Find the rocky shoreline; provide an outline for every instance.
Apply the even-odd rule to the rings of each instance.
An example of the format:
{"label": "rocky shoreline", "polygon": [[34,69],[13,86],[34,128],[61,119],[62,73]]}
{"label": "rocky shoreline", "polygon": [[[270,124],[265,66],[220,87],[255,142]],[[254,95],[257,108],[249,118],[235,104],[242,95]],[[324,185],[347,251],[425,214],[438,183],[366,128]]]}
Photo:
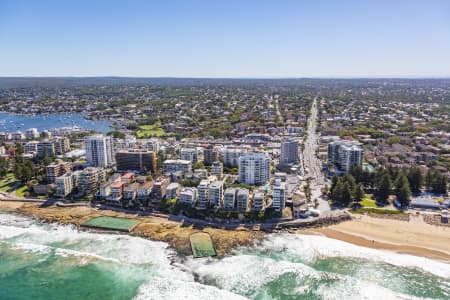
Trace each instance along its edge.
{"label": "rocky shoreline", "polygon": [[71,224],[76,226],[81,229],[81,224],[94,217],[102,216],[131,218],[141,221],[138,225],[133,228],[129,234],[167,243],[181,255],[190,255],[191,251],[189,237],[191,234],[202,231],[209,233],[215,246],[218,257],[222,257],[234,248],[241,246],[248,246],[253,245],[264,238],[265,234],[277,232],[297,233],[302,231],[305,232],[309,229],[332,225],[345,221],[351,220],[350,215],[346,214],[334,216],[303,222],[300,224],[262,224],[258,226],[246,227],[239,226],[232,229],[221,228],[219,223],[217,226],[205,226],[187,221],[180,222],[171,220],[162,216],[143,216],[127,212],[121,212],[112,210],[95,208],[88,206],[64,206],[52,205],[47,207],[43,207],[42,203],[9,201],[0,201],[0,209],[7,209],[12,212],[38,219],[48,223]]}
{"label": "rocky shoreline", "polygon": [[69,224],[77,226],[79,228],[82,223],[94,217],[103,216],[131,218],[141,221],[129,234],[158,241],[166,242],[181,255],[191,255],[189,236],[193,233],[201,231],[206,232],[210,234],[216,248],[217,256],[222,257],[232,249],[241,246],[253,245],[258,240],[262,239],[264,235],[262,232],[254,231],[243,228],[238,228],[234,231],[207,227],[203,228],[193,225],[176,222],[161,217],[153,216],[138,216],[140,215],[108,210],[102,210],[90,207],[59,207],[55,205],[47,207],[41,207],[43,203],[18,202],[0,201],[0,209],[6,211],[23,215],[49,223],[57,223],[63,225]]}

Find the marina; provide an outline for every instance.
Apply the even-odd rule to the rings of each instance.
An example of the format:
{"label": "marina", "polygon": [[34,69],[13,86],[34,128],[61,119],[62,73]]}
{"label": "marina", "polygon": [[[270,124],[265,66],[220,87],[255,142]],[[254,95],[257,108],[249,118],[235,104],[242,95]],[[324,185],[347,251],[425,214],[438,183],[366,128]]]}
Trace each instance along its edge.
{"label": "marina", "polygon": [[37,128],[39,131],[48,130],[52,132],[61,131],[63,133],[66,131],[71,131],[96,130],[94,131],[105,133],[112,130],[111,126],[111,122],[107,121],[87,120],[82,113],[74,114],[48,114],[24,115],[5,113],[0,113],[0,132],[10,132],[24,131],[30,128]]}

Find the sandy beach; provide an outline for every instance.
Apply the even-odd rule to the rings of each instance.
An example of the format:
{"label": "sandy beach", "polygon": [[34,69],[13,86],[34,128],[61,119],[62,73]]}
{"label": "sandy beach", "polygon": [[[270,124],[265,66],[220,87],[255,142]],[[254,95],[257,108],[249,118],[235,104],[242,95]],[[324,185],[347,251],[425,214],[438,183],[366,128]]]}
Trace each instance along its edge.
{"label": "sandy beach", "polygon": [[352,220],[335,225],[313,230],[315,232],[336,239],[362,246],[379,249],[383,249],[441,260],[448,262],[450,261],[450,228],[430,225],[424,222],[422,216],[411,216],[410,221],[402,221],[390,219],[381,219],[363,215],[354,215]]}

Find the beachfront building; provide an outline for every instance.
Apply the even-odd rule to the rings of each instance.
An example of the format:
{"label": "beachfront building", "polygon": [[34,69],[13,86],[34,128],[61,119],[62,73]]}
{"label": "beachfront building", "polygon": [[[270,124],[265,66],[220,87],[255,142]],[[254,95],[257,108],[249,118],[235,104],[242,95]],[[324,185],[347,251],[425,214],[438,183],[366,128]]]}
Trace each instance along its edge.
{"label": "beachfront building", "polygon": [[149,196],[151,192],[153,184],[151,181],[145,181],[147,182],[140,183],[137,192],[137,198],[142,199],[147,199]]}
{"label": "beachfront building", "polygon": [[79,172],[78,183],[78,188],[80,192],[86,195],[94,193],[100,186],[105,180],[105,176],[106,174],[104,169],[102,168],[89,167]]}
{"label": "beachfront building", "polygon": [[111,184],[111,194],[109,198],[107,200],[115,202],[119,202],[122,198],[123,194],[124,184],[121,182],[115,182]]}
{"label": "beachfront building", "polygon": [[209,181],[206,179],[202,179],[204,180],[201,180],[197,188],[197,203],[196,207],[199,209],[204,209],[208,208],[208,193]]}
{"label": "beachfront building", "polygon": [[343,140],[337,140],[328,144],[328,161],[334,165],[337,169],[344,172],[348,172],[352,165],[362,165],[364,155],[364,151],[361,143],[355,141]]}
{"label": "beachfront building", "polygon": [[178,203],[182,203],[187,204],[192,206],[196,203],[197,199],[197,189],[193,187],[186,187],[181,190]]}
{"label": "beachfront building", "polygon": [[248,209],[249,199],[249,190],[244,188],[239,188],[237,189],[236,190],[236,207],[238,211],[244,212]]}
{"label": "beachfront building", "polygon": [[110,167],[113,162],[113,153],[112,140],[110,136],[105,136],[100,134],[96,134],[88,137],[85,139],[84,144],[85,147],[87,160],[90,165],[94,167]]}
{"label": "beachfront building", "polygon": [[156,182],[154,182],[150,195],[150,199],[153,203],[161,201],[166,195],[166,191],[169,184],[169,179],[165,177],[161,177],[163,178],[158,178]]}
{"label": "beachfront building", "polygon": [[65,197],[70,194],[74,190],[76,181],[75,180],[75,174],[71,172],[64,174],[63,175],[56,178],[55,181],[56,186],[55,195],[58,197]]}
{"label": "beachfront building", "polygon": [[66,173],[70,172],[72,167],[70,162],[65,162],[59,159],[54,162],[47,166],[46,165],[46,170],[47,182],[50,183],[55,183],[55,179],[60,176],[61,176]]}
{"label": "beachfront building", "polygon": [[236,201],[236,197],[237,189],[235,188],[228,188],[224,190],[223,208],[226,210],[233,210],[235,209]]}
{"label": "beachfront building", "polygon": [[135,200],[137,198],[139,186],[139,183],[131,183],[133,184],[126,185],[123,192],[123,199],[129,201]]}
{"label": "beachfront building", "polygon": [[275,210],[276,211],[282,211],[285,207],[285,205],[287,197],[287,193],[286,184],[279,179],[276,179],[273,188],[273,192],[272,196],[273,196],[272,206]]}
{"label": "beachfront building", "polygon": [[221,181],[213,181],[209,186],[208,194],[209,198],[209,205],[212,206],[220,206],[222,202],[223,190],[223,182]]}
{"label": "beachfront building", "polygon": [[180,184],[176,182],[172,182],[167,186],[166,193],[166,199],[168,200],[173,199],[178,197],[180,192],[181,188]]}
{"label": "beachfront building", "polygon": [[260,211],[264,209],[265,207],[265,199],[264,192],[260,191],[255,191],[253,195],[253,198],[251,210],[254,211]]}
{"label": "beachfront building", "polygon": [[250,185],[263,185],[267,183],[269,179],[270,173],[270,159],[264,153],[260,152],[256,152],[252,153],[249,153],[240,157],[239,160],[239,165],[238,178],[239,182],[244,183]]}

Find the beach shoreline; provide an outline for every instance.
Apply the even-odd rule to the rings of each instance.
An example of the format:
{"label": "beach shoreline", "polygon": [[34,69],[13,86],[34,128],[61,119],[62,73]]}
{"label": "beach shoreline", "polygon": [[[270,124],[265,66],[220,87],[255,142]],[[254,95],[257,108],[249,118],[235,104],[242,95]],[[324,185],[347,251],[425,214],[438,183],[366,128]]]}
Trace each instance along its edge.
{"label": "beach shoreline", "polygon": [[392,219],[380,219],[364,215],[362,215],[349,221],[313,230],[314,233],[360,246],[376,249],[393,251],[399,253],[425,257],[446,262],[450,262],[450,228],[428,224],[423,221],[422,216],[411,216],[410,221],[403,221]]}
{"label": "beach shoreline", "polygon": [[[42,208],[40,203],[32,203],[1,200],[0,205],[0,211],[20,214],[48,222],[56,222],[60,224],[73,224],[79,227],[84,222],[93,217],[104,216],[135,218],[141,222],[129,234],[160,241],[166,242],[180,254],[189,255],[191,251],[188,237],[193,233],[202,231],[210,234],[215,245],[218,257],[222,257],[234,248],[241,246],[250,246],[263,239],[268,232],[250,230],[246,228],[238,228],[234,230],[219,229],[207,227],[201,228],[191,225],[184,225],[179,222],[156,216],[143,216],[110,210],[101,210],[96,208],[79,206],[75,207],[61,207],[53,206]],[[420,216],[412,216],[409,221],[403,221],[391,219],[381,219],[364,215],[358,215],[349,220],[337,224],[312,228],[303,228],[280,230],[275,232],[288,232],[292,234],[317,234],[356,245],[380,250],[384,250],[424,257],[445,262],[450,262],[450,228],[426,224]]]}

